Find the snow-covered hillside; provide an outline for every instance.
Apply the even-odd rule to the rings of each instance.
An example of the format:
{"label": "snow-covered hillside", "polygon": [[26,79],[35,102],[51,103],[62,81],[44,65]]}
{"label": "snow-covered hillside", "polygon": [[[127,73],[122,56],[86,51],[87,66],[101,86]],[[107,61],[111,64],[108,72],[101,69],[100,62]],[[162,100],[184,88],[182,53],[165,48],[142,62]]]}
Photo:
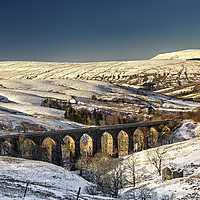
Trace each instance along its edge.
{"label": "snow-covered hillside", "polygon": [[[122,112],[133,115],[140,113],[145,116],[149,108],[159,112],[164,111],[170,112],[189,111],[196,109],[200,107],[200,103],[191,101],[187,101],[173,97],[180,94],[189,95],[193,95],[186,92],[194,91],[193,96],[199,99],[200,62],[198,60],[184,60],[188,58],[194,58],[197,54],[192,57],[187,54],[187,58],[177,57],[179,59],[156,59],[141,61],[134,61],[79,63],[37,62],[22,61],[0,62],[0,134],[13,134],[17,132],[23,132],[20,127],[31,127],[31,131],[39,131],[67,129],[82,127],[85,125],[72,122],[64,118],[65,110],[60,110],[50,107],[41,106],[41,103],[48,98],[63,102],[76,101],[75,108],[102,109],[111,111]],[[124,166],[135,157],[136,161],[136,189],[127,188],[121,190],[121,199],[131,199],[135,194],[139,194],[143,189],[147,189],[155,194],[151,199],[160,199],[165,195],[173,196],[173,199],[200,199],[200,184],[199,180],[200,174],[200,142],[199,138],[193,138],[200,136],[200,125],[189,120],[184,122],[184,124],[175,131],[176,138],[179,138],[181,142],[165,146],[159,147],[160,151],[165,152],[163,155],[163,167],[167,166],[171,166],[184,169],[184,177],[164,182],[158,175],[155,168],[149,163],[148,155],[154,155],[155,149],[151,149],[136,153],[132,155],[124,157],[123,164]],[[0,164],[1,168],[0,173],[1,178],[0,199],[22,199],[27,182],[30,182],[26,199],[75,199],[79,188],[82,187],[81,192],[81,199],[110,199],[112,198],[89,196],[83,188],[91,184],[76,175],[60,167],[44,162],[4,157],[0,157]],[[138,87],[150,90],[161,89],[158,93],[137,89]],[[126,169],[127,176],[131,176],[128,170]],[[182,85],[187,84],[187,89]],[[173,89],[178,85],[178,89]],[[189,141],[181,141],[186,139]]]}
{"label": "snow-covered hillside", "polygon": [[70,63],[66,62],[62,63],[56,62],[41,62],[19,61],[14,61],[0,62],[0,69],[1,79],[38,79],[46,80],[55,79],[65,79],[88,80],[97,80],[115,83],[132,85],[133,87],[140,86],[140,87],[146,83],[153,83],[155,88],[160,89],[177,86],[199,81],[200,77],[200,62],[192,60],[169,59],[161,60],[154,59],[154,60],[126,61],[101,62],[79,63]]}
{"label": "snow-covered hillside", "polygon": [[[125,166],[134,159],[136,164],[136,178],[137,180],[135,189],[130,188],[126,190],[122,196],[125,197],[122,199],[134,199],[133,194],[137,195],[141,194],[141,191],[145,192],[145,190],[148,191],[151,196],[149,199],[154,200],[154,199],[158,200],[163,198],[168,199],[200,199],[200,138],[190,139],[190,140],[169,145],[165,145],[158,148],[160,153],[163,153],[162,158],[162,169],[165,167],[173,167],[177,169],[179,168],[184,170],[182,178],[177,178],[170,180],[162,181],[161,176],[158,175],[157,170],[149,161],[148,157],[153,158],[155,155],[155,148],[136,153],[125,158],[122,164]],[[126,173],[131,177],[129,169],[126,169]]]}
{"label": "snow-covered hillside", "polygon": [[[42,102],[47,97],[66,101],[70,100],[72,96],[76,98],[78,102],[76,107],[83,107],[89,109],[98,108],[130,113],[137,113],[141,107],[144,108],[150,106],[157,110],[180,111],[187,111],[192,110],[200,106],[200,103],[196,103],[188,101],[185,101],[160,94],[140,90],[124,86],[115,85],[115,84],[97,81],[89,81],[73,80],[54,79],[50,80],[0,80],[0,116],[1,132],[6,132],[5,130],[9,129],[12,133],[17,132],[17,126],[22,125],[26,123],[39,125],[38,130],[42,131],[54,129],[67,129],[81,127],[82,125],[68,121],[69,120],[64,119],[64,110],[58,110],[54,108],[40,106]],[[94,94],[99,100],[91,100]],[[2,126],[4,125],[8,128]]]}
{"label": "snow-covered hillside", "polygon": [[[27,183],[29,183],[25,199],[28,200],[42,200],[46,199],[50,200],[57,199],[67,199],[71,200],[76,199],[79,188],[81,186],[80,200],[86,199],[98,199],[86,194],[85,187],[91,185],[91,184],[76,174],[68,171],[63,168],[49,163],[38,161],[34,161],[16,158],[9,157],[5,157],[0,157],[0,199],[5,200],[19,200],[23,199]],[[99,199],[103,199],[100,197],[97,198]]]}
{"label": "snow-covered hillside", "polygon": [[192,59],[200,59],[200,49],[189,49],[185,50],[173,52],[160,54],[159,54],[156,56],[151,59],[179,59],[183,60]]}
{"label": "snow-covered hillside", "polygon": [[[131,199],[142,199],[140,194],[144,194],[148,196],[147,200],[159,200],[163,198],[168,199],[187,199],[196,200],[200,198],[200,142],[199,137],[185,141],[159,147],[159,152],[162,153],[162,169],[165,167],[172,167],[179,168],[184,170],[184,176],[180,178],[164,181],[161,180],[161,176],[159,176],[155,167],[149,162],[148,157],[152,158],[155,154],[155,148],[150,149],[127,156],[123,158],[123,174],[130,178],[133,176],[128,166],[134,158],[135,164],[136,184],[134,189],[131,187],[121,189],[118,199],[122,200]],[[114,199],[109,197],[88,195],[84,187],[91,185],[90,183],[79,177],[79,176],[60,167],[49,163],[38,161],[34,161],[16,158],[6,157],[0,157],[0,174],[1,178],[0,185],[0,198],[6,200],[17,199],[22,199],[28,181],[29,184],[25,200],[42,199],[76,199],[79,187],[81,187],[80,200],[99,199]]]}
{"label": "snow-covered hillside", "polygon": [[190,99],[198,101],[200,101],[200,82],[195,82],[197,83],[192,83],[181,86],[176,87],[174,88],[170,88],[162,90],[158,90],[155,92],[165,94],[170,96],[174,96],[184,99]]}

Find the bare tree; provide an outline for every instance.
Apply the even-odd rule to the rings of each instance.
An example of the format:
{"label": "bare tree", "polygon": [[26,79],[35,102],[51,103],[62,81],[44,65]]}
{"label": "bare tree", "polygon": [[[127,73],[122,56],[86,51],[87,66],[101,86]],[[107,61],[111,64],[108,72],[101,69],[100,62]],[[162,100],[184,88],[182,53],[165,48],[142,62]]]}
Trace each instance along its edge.
{"label": "bare tree", "polygon": [[126,176],[126,181],[134,187],[135,187],[136,181],[136,164],[137,160],[135,156],[131,159],[129,159],[126,163],[126,168],[128,171],[128,176]]}
{"label": "bare tree", "polygon": [[164,156],[166,152],[166,150],[159,148],[155,148],[152,152],[152,150],[147,152],[147,158],[150,163],[155,167],[159,175],[160,176],[161,176],[162,166],[164,162]]}
{"label": "bare tree", "polygon": [[123,172],[124,174],[124,167],[121,162],[121,159],[117,158],[116,159],[112,158],[109,156],[102,155],[101,153],[98,153],[87,162],[89,163],[84,163],[80,160],[78,164],[77,162],[77,167],[81,168],[82,167],[85,171],[86,172],[84,178],[93,182],[97,184],[99,188],[90,188],[88,189],[91,194],[92,191],[92,193],[96,192],[97,189],[101,191],[114,197],[118,197],[118,190],[124,186],[125,178]]}
{"label": "bare tree", "polygon": [[112,160],[109,166],[109,168],[107,169],[110,171],[106,173],[103,178],[103,188],[105,191],[106,192],[110,194],[114,197],[117,197],[120,188],[123,188],[124,177],[123,175],[124,169],[123,165],[118,162]]}
{"label": "bare tree", "polygon": [[90,158],[84,155],[82,155],[76,163],[76,168],[77,166],[80,170],[80,174],[78,175],[82,176],[87,179],[87,174],[88,174],[87,170],[89,165],[90,159]]}

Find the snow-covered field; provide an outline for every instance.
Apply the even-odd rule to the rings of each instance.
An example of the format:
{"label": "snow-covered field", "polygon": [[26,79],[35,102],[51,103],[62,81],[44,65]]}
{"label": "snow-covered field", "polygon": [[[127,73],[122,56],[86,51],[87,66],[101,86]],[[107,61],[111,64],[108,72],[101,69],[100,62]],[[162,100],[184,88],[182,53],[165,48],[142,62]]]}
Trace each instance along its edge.
{"label": "snow-covered field", "polygon": [[61,99],[67,101],[71,99],[71,94],[83,98],[91,98],[92,95],[109,91],[105,87],[110,85],[107,83],[101,83],[95,84],[82,81],[64,80],[54,80],[50,81],[36,80],[0,80],[0,122],[7,125],[10,124],[15,128],[20,122],[24,121],[29,123],[42,125],[45,129],[49,130],[54,129],[67,129],[80,127],[84,125],[82,125],[68,121],[69,120],[64,119],[64,110],[59,110],[47,107],[42,107],[41,104],[43,100],[47,97],[55,98],[56,99]]}
{"label": "snow-covered field", "polygon": [[173,144],[169,145],[165,145],[160,147],[159,148],[160,153],[163,153],[162,158],[162,169],[165,167],[172,167],[184,170],[183,177],[165,181],[162,181],[161,176],[159,176],[155,167],[149,162],[148,157],[153,157],[155,154],[155,148],[136,153],[125,158],[123,162],[126,167],[126,162],[130,162],[134,158],[136,165],[136,177],[137,181],[135,190],[132,190],[132,188],[127,189],[122,196],[126,199],[131,199],[131,195],[133,198],[133,193],[137,194],[142,192],[140,191],[146,191],[143,189],[148,189],[150,194],[157,194],[147,199],[161,199],[167,196],[172,199],[200,199],[200,140],[199,136],[198,138],[192,139],[186,141]]}
{"label": "snow-covered field", "polygon": [[5,79],[29,79],[33,80],[38,79],[42,80],[61,79],[91,80],[96,80],[124,84],[132,85],[133,87],[137,86],[141,86],[146,83],[155,83],[158,89],[169,88],[167,87],[182,85],[187,84],[193,82],[198,82],[200,77],[200,62],[192,60],[170,59],[155,59],[151,60],[124,61],[102,62],[78,63],[61,62],[63,63],[55,62],[42,62],[20,61],[14,61],[0,62],[0,78]]}
{"label": "snow-covered field", "polygon": [[[118,199],[122,200],[131,199],[141,199],[140,195],[143,193],[149,196],[148,200],[159,200],[163,198],[171,197],[171,199],[200,199],[200,142],[199,137],[172,144],[159,147],[159,152],[162,153],[162,168],[167,167],[172,167],[179,168],[184,170],[184,177],[165,181],[162,181],[161,176],[159,176],[155,167],[149,162],[148,157],[153,157],[155,154],[155,148],[150,149],[135,153],[129,156],[123,157],[123,173],[127,176],[131,178],[132,175],[127,166],[134,158],[135,164],[136,184],[134,189],[131,187],[121,189]],[[0,198],[7,200],[14,199],[18,200],[23,198],[24,192],[28,181],[29,184],[25,200],[42,199],[76,199],[79,187],[81,187],[80,200],[99,199],[113,199],[113,198],[101,196],[92,196],[87,194],[85,187],[91,185],[90,183],[80,177],[74,172],[70,172],[63,168],[49,163],[38,161],[34,161],[9,157],[0,157]],[[194,131],[200,126],[191,122],[187,121],[179,130],[181,135],[186,135],[190,138],[194,137]],[[188,124],[193,124],[193,132]],[[188,130],[184,131],[186,126]]]}
{"label": "snow-covered field", "polygon": [[[87,63],[49,62],[13,61],[0,62],[0,122],[13,129],[21,122],[28,122],[31,124],[37,124],[47,130],[65,129],[83,126],[69,121],[63,118],[64,111],[54,109],[40,106],[42,101],[47,97],[68,101],[73,95],[78,99],[78,106],[90,108],[100,108],[126,112],[137,112],[142,107],[146,107],[150,106],[157,110],[180,111],[190,111],[200,106],[200,103],[189,102],[159,94],[138,90],[134,88],[145,83],[156,83],[161,89],[172,86],[177,85],[177,80],[182,83],[195,82],[199,81],[200,75],[200,61],[189,61],[173,59],[162,59],[164,60],[152,59],[154,60],[132,61],[96,62]],[[117,99],[125,99],[125,104],[116,104],[112,102]],[[103,101],[93,102],[87,100],[91,100],[93,94]],[[199,50],[195,50],[195,55],[198,55]]]}
{"label": "snow-covered field", "polygon": [[[28,200],[43,200],[47,199],[51,200],[56,199],[67,199],[71,200],[76,199],[77,194],[80,186],[81,188],[80,199],[97,199],[94,197],[86,194],[85,187],[91,185],[91,184],[76,174],[68,171],[63,168],[49,163],[38,161],[32,161],[23,159],[8,157],[0,157],[0,199],[5,200],[19,200],[23,199],[26,187],[28,182],[28,187],[25,199]],[[101,197],[97,198],[101,200]]]}
{"label": "snow-covered field", "polygon": [[164,89],[155,91],[156,93],[160,93],[171,96],[175,96],[186,100],[187,99],[193,99],[194,101],[198,101],[199,103],[200,96],[199,85],[200,87],[200,82],[195,82],[197,83],[192,83],[184,85],[178,86],[180,87],[168,88]]}
{"label": "snow-covered field", "polygon": [[[64,119],[64,110],[59,110],[52,108],[40,106],[42,102],[47,97],[49,97],[66,101],[70,100],[73,95],[78,101],[77,106],[89,108],[101,108],[132,113],[131,112],[138,111],[141,106],[145,107],[150,106],[158,110],[180,111],[182,110],[189,111],[194,109],[200,107],[200,103],[196,103],[188,101],[185,101],[160,94],[140,90],[124,86],[115,85],[115,84],[98,81],[80,80],[73,80],[54,79],[50,80],[0,80],[0,122],[14,129],[18,125],[23,122],[28,122],[31,124],[36,124],[43,127],[47,130],[68,129],[84,126]],[[113,103],[112,99],[126,99],[129,103]],[[104,100],[105,101],[91,101],[92,95],[94,95]],[[6,132],[2,130],[4,134]]]}
{"label": "snow-covered field", "polygon": [[[1,134],[12,134],[16,133],[15,128],[24,122],[38,126],[43,130],[53,130],[68,129],[82,127],[83,125],[69,121],[64,118],[64,111],[41,106],[42,101],[48,97],[65,101],[71,100],[75,97],[78,102],[77,107],[98,108],[127,112],[137,112],[141,107],[146,108],[150,106],[156,110],[177,111],[190,111],[200,107],[200,103],[183,100],[157,93],[139,90],[135,88],[149,82],[156,82],[159,89],[168,88],[172,88],[178,84],[186,84],[192,82],[198,82],[200,78],[200,61],[188,61],[184,59],[157,60],[108,62],[80,63],[26,62],[21,61],[11,62],[0,62],[0,122]],[[163,167],[168,166],[184,169],[184,177],[166,181],[162,181],[155,168],[149,163],[147,155],[153,155],[156,149],[150,149],[125,157],[123,163],[124,166],[135,157],[136,161],[136,189],[128,188],[121,190],[121,199],[133,199],[134,194],[140,193],[144,188],[156,194],[149,199],[162,199],[163,195],[173,196],[173,199],[200,199],[200,139],[195,137],[200,136],[200,125],[191,121],[186,121],[175,133],[180,140],[188,140],[177,143],[160,147],[160,151],[165,152],[163,155]],[[26,199],[30,200],[41,199],[76,199],[78,188],[81,187],[81,194],[80,199],[110,199],[112,198],[91,196],[86,193],[85,187],[91,184],[73,173],[52,164],[39,161],[33,161],[22,159],[4,157],[0,157],[0,199],[22,199],[27,182],[29,183]],[[119,99],[127,100],[123,103],[115,103],[114,100],[121,100]],[[187,92],[194,88],[183,89],[178,92]],[[102,100],[92,100],[93,95]],[[129,171],[125,169],[125,173],[130,176]],[[171,95],[176,95],[177,92],[172,92]]]}
{"label": "snow-covered field", "polygon": [[160,54],[159,54],[156,56],[151,59],[179,59],[183,60],[190,59],[200,59],[200,50],[198,49],[189,49],[180,51],[166,53]]}

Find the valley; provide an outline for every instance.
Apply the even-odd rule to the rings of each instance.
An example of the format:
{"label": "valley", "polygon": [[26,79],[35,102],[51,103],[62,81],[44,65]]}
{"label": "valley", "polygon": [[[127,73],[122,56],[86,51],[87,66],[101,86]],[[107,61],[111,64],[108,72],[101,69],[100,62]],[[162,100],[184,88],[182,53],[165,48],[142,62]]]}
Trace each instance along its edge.
{"label": "valley", "polygon": [[[134,140],[134,149],[128,149],[126,134],[122,131],[122,137],[116,139],[114,150],[109,134],[109,129],[104,133],[106,145],[101,141],[105,149],[92,156],[91,149],[94,143],[91,138],[85,133],[78,142],[83,155],[74,166],[75,171],[70,171],[66,168],[52,164],[53,149],[56,144],[53,140],[40,147],[51,152],[45,156],[52,159],[41,161],[36,161],[25,159],[30,157],[30,149],[20,150],[23,152],[20,158],[9,157],[1,146],[0,166],[1,188],[9,188],[8,192],[0,188],[0,198],[7,199],[21,199],[27,183],[30,184],[26,199],[75,199],[80,186],[81,188],[80,199],[141,199],[145,196],[148,200],[169,199],[199,199],[200,184],[199,180],[200,170],[199,146],[200,126],[200,60],[200,50],[194,49],[158,55],[148,60],[101,62],[80,63],[58,62],[12,61],[0,62],[0,135],[5,136],[18,134],[39,133],[56,132],[84,128],[90,131],[90,127],[134,123],[166,120],[171,119],[173,123],[155,127],[139,128],[134,133],[137,137],[132,136],[127,141]],[[183,177],[164,181],[158,172],[156,166],[151,164],[151,159],[159,159],[155,157],[158,148],[162,155],[162,168],[169,167],[183,170]],[[62,144],[67,146],[62,155],[70,158],[75,145],[69,136]],[[105,184],[112,191],[114,182],[106,182],[106,178],[112,178],[112,174],[124,174],[117,178],[118,185],[114,193],[105,192]],[[106,163],[110,168],[100,176],[102,169],[97,170],[99,166]],[[129,180],[134,171],[134,184]],[[149,141],[152,131],[156,137]],[[103,182],[94,181],[97,176]],[[143,143],[151,144],[147,149]],[[35,144],[28,142],[32,149]],[[122,145],[126,149],[124,155]],[[104,151],[103,159],[100,154]],[[80,173],[85,179],[79,177]],[[134,169],[129,167],[130,163]],[[98,185],[102,186],[100,191]],[[140,148],[141,143],[144,147]]]}

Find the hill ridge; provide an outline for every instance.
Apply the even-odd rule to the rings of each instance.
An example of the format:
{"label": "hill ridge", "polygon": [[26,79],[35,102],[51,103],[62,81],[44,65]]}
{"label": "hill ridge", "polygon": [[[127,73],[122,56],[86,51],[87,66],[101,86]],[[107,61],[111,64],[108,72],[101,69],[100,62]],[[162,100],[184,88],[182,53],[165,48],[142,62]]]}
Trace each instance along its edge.
{"label": "hill ridge", "polygon": [[151,60],[158,59],[179,59],[183,60],[196,59],[200,59],[200,49],[188,49],[184,50],[176,51],[172,52],[164,53],[159,54],[152,58],[151,59]]}

